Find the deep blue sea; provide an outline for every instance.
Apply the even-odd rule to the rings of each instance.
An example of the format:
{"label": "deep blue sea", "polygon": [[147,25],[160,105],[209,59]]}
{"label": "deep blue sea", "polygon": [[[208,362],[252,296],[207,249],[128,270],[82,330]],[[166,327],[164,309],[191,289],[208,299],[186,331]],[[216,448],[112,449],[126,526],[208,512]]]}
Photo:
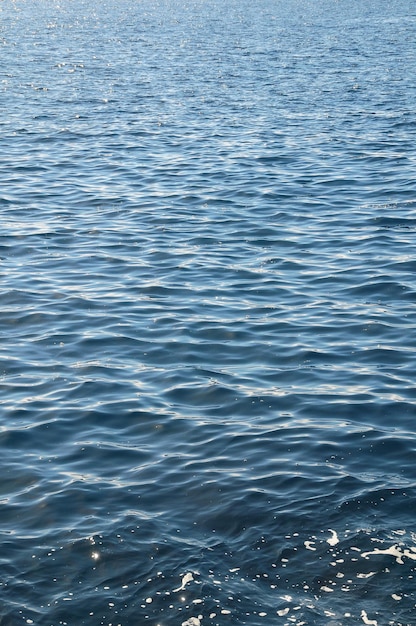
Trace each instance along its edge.
{"label": "deep blue sea", "polygon": [[0,626],[416,626],[416,4],[409,0],[1,0],[0,15]]}

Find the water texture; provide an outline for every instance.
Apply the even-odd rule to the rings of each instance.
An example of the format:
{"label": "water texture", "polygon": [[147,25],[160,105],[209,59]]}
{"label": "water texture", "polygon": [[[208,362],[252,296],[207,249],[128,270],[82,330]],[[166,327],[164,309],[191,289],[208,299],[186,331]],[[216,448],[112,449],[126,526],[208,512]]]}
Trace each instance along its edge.
{"label": "water texture", "polygon": [[0,440],[1,626],[142,626],[288,626],[415,626],[416,508],[416,188],[416,9],[411,0],[288,0],[194,0],[42,1],[4,0],[0,6]]}

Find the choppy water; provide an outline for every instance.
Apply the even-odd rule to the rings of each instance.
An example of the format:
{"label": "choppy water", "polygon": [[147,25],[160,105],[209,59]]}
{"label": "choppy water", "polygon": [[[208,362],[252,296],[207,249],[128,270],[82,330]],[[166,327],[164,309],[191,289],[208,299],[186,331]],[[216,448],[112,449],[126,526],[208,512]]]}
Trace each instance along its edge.
{"label": "choppy water", "polygon": [[0,161],[0,325],[1,531],[0,625],[177,626],[284,626],[415,625],[416,497],[416,187],[416,11],[413,1],[332,0],[118,1],[113,3],[6,0],[1,4]]}

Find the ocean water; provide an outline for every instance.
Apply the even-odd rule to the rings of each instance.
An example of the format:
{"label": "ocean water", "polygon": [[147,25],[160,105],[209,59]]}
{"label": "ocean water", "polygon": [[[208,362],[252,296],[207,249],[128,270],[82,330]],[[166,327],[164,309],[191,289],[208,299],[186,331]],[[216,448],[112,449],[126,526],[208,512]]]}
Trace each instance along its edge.
{"label": "ocean water", "polygon": [[353,626],[416,626],[416,6],[411,0],[182,0],[3,0],[0,6],[0,447],[0,624],[47,626]]}

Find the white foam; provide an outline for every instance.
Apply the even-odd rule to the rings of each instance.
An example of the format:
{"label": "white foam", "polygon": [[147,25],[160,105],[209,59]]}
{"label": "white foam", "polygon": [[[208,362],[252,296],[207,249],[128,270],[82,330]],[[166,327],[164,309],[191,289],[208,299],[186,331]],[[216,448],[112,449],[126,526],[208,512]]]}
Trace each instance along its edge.
{"label": "white foam", "polygon": [[305,544],[306,549],[313,551],[316,551],[316,547],[314,547],[314,543],[316,542],[310,541],[304,541],[304,546]]}
{"label": "white foam", "polygon": [[280,617],[281,616],[287,615],[289,613],[290,609],[291,608],[287,607],[285,608],[277,611],[277,613]]}
{"label": "white foam", "polygon": [[411,547],[410,550],[405,550],[403,551],[403,555],[413,560],[416,560],[416,551],[414,547]]}
{"label": "white foam", "polygon": [[328,540],[327,538],[327,543],[332,546],[334,546],[338,544],[339,543],[339,539],[337,534],[335,530],[329,529],[329,533],[330,531],[332,534],[332,538],[331,536]]}
{"label": "white foam", "polygon": [[372,555],[384,555],[382,554],[390,555],[395,557],[398,564],[404,564],[403,557],[409,558],[416,561],[416,554],[408,550],[401,550],[398,545],[394,545],[384,550],[377,548],[373,551],[362,553],[362,557],[366,558]]}
{"label": "white foam", "polygon": [[362,610],[361,613],[361,617],[365,625],[366,624],[368,626],[378,626],[378,622],[375,620],[373,620],[369,619],[365,610]]}
{"label": "white foam", "polygon": [[172,590],[175,592],[178,592],[185,589],[186,584],[191,581],[194,580],[193,575],[192,573],[186,573],[183,577],[181,586],[176,589]]}
{"label": "white foam", "polygon": [[195,617],[190,617],[189,619],[184,622],[183,621],[181,626],[200,626],[201,623],[199,618]]}

